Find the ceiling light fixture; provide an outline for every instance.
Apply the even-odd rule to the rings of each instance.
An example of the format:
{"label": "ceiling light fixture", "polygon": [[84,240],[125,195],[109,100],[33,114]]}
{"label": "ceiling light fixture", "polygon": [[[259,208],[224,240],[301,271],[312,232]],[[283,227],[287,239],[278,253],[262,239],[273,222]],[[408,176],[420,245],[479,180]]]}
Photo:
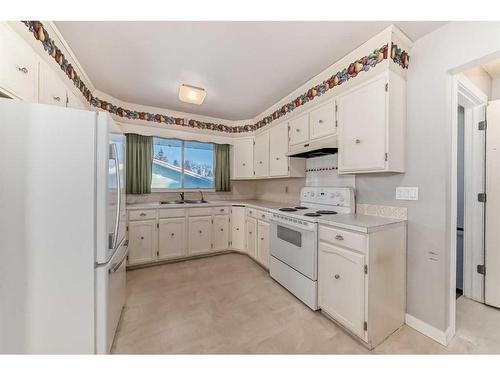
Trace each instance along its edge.
{"label": "ceiling light fixture", "polygon": [[185,84],[182,84],[179,89],[179,99],[184,102],[200,105],[202,104],[206,96],[206,91],[202,88],[197,87]]}

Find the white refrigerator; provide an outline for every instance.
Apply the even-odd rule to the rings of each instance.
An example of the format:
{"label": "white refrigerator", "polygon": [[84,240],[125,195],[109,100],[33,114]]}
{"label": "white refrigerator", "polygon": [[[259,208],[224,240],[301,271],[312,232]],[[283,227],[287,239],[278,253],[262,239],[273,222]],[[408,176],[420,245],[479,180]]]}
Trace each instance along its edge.
{"label": "white refrigerator", "polygon": [[107,113],[86,111],[0,99],[0,353],[75,353],[79,354],[108,353],[111,346],[125,300],[125,267],[127,252],[124,181],[125,141],[120,129]]}

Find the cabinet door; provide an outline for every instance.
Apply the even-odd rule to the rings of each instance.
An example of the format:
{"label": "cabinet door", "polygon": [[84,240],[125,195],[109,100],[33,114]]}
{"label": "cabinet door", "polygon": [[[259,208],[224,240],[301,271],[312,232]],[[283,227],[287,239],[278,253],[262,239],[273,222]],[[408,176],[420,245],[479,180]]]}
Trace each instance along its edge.
{"label": "cabinet door", "polygon": [[257,220],[251,217],[247,217],[247,236],[246,234],[247,240],[247,251],[250,256],[255,259],[257,258]]}
{"label": "cabinet door", "polygon": [[155,259],[155,235],[156,225],[155,221],[134,221],[129,223],[129,249],[128,260],[129,264],[144,263]]}
{"label": "cabinet door", "polygon": [[59,77],[55,73],[48,65],[41,61],[40,66],[39,89],[39,103],[61,106],[65,107],[67,98],[66,97],[66,87]]}
{"label": "cabinet door", "polygon": [[38,58],[34,51],[13,31],[5,25],[0,25],[0,87],[7,90],[14,95],[23,100],[30,102],[38,102]]}
{"label": "cabinet door", "polygon": [[257,231],[258,235],[257,256],[258,261],[263,265],[269,269],[269,257],[270,253],[269,248],[269,232],[270,224],[259,220],[258,223],[258,227]]}
{"label": "cabinet door", "polygon": [[229,225],[229,215],[215,215],[214,218],[214,231],[213,236],[214,250],[217,251],[224,250],[228,249],[229,245],[229,236],[230,232]]}
{"label": "cabinet door", "polygon": [[319,306],[326,312],[347,328],[360,337],[364,338],[365,304],[365,276],[364,272],[365,258],[362,254],[320,242],[319,248],[318,271],[318,292]]}
{"label": "cabinet door", "polygon": [[203,216],[199,217],[189,217],[188,241],[189,255],[194,255],[207,253],[212,250],[212,216]]}
{"label": "cabinet door", "polygon": [[335,103],[331,102],[317,108],[310,112],[310,139],[317,139],[323,137],[332,135],[336,133],[335,118]]}
{"label": "cabinet door", "polygon": [[289,160],[286,154],[288,151],[288,123],[281,123],[281,124],[273,128],[269,132],[270,157],[269,168],[269,176],[284,176],[288,175],[289,171]]}
{"label": "cabinet door", "polygon": [[80,109],[85,110],[87,109],[85,105],[82,100],[80,100],[78,96],[74,94],[71,90],[67,90],[67,107],[70,108]]}
{"label": "cabinet door", "polygon": [[232,231],[231,236],[232,248],[241,251],[245,251],[245,207],[232,207],[231,212],[231,217]]}
{"label": "cabinet door", "polygon": [[294,145],[306,142],[309,140],[309,114],[306,114],[290,121],[289,123],[290,129],[290,137],[289,144]]}
{"label": "cabinet door", "polygon": [[159,221],[158,240],[159,238],[158,247],[158,257],[161,259],[166,259],[186,256],[185,235],[185,218],[172,218],[170,219],[162,219]]}
{"label": "cabinet door", "polygon": [[236,178],[252,178],[254,175],[253,162],[254,164],[254,142],[253,138],[249,139],[237,139],[234,141],[233,150],[234,159],[233,166],[234,170],[233,177]]}
{"label": "cabinet door", "polygon": [[254,158],[254,169],[256,177],[265,177],[269,176],[269,132],[265,132],[255,137]]}
{"label": "cabinet door", "polygon": [[342,96],[337,100],[338,110],[337,115],[339,130],[339,157],[338,162],[339,172],[372,171],[385,169],[386,161],[386,98],[387,94],[385,90],[386,78],[382,77]]}

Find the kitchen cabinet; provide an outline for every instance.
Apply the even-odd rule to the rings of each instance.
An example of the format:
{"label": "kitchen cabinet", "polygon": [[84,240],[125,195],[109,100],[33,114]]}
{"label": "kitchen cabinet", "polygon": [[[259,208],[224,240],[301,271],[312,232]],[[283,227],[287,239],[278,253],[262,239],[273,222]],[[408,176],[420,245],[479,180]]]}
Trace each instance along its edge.
{"label": "kitchen cabinet", "polygon": [[212,216],[201,216],[197,217],[188,217],[188,251],[189,255],[195,255],[207,253],[211,251],[213,247],[212,240]]}
{"label": "kitchen cabinet", "polygon": [[300,116],[289,121],[290,133],[289,145],[291,146],[296,145],[307,142],[309,139],[309,112]]}
{"label": "kitchen cabinet", "polygon": [[67,98],[66,95],[67,90],[65,85],[60,78],[56,75],[55,71],[48,66],[45,62],[41,61],[40,63],[39,86],[39,102],[45,104],[55,105],[59,106],[66,107]]}
{"label": "kitchen cabinet", "polygon": [[403,78],[390,71],[362,84],[342,95],[337,100],[338,142],[338,173],[347,173],[398,172],[404,172],[405,158],[404,152],[405,138],[405,119],[406,115],[405,98],[405,82]]}
{"label": "kitchen cabinet", "polygon": [[255,259],[257,259],[257,220],[254,218],[247,216],[246,230],[246,234],[247,252],[249,256]]}
{"label": "kitchen cabinet", "polygon": [[289,159],[286,155],[288,151],[288,127],[287,123],[282,123],[274,127],[269,132],[269,142],[270,146],[269,153],[269,176],[281,176],[289,174]]}
{"label": "kitchen cabinet", "polygon": [[232,229],[231,236],[231,247],[236,250],[242,251],[246,251],[245,240],[245,207],[241,207],[233,206],[231,209],[231,225]]}
{"label": "kitchen cabinet", "polygon": [[129,246],[128,262],[130,265],[151,262],[156,256],[156,222],[152,220],[146,220],[144,221],[130,221],[128,226],[129,234],[128,232]]}
{"label": "kitchen cabinet", "polygon": [[323,313],[343,326],[372,349],[405,323],[406,305],[406,222],[397,222],[360,232],[337,227],[333,225],[320,224],[318,232],[318,305]]}
{"label": "kitchen cabinet", "polygon": [[67,106],[68,108],[72,108],[85,110],[89,109],[87,107],[81,99],[70,90],[67,90]]}
{"label": "kitchen cabinet", "polygon": [[233,143],[232,153],[233,155],[233,179],[248,179],[254,177],[254,138],[245,138],[243,139],[235,139]]}
{"label": "kitchen cabinet", "polygon": [[257,229],[257,235],[258,239],[257,244],[257,259],[264,267],[269,268],[269,258],[270,254],[269,241],[269,234],[270,226],[269,222],[258,220]]}
{"label": "kitchen cabinet", "polygon": [[38,80],[39,58],[27,43],[4,23],[0,23],[0,89],[10,96],[30,102],[38,102]]}
{"label": "kitchen cabinet", "polygon": [[265,132],[260,134],[255,137],[254,154],[254,169],[255,177],[265,177],[269,176],[269,132]]}
{"label": "kitchen cabinet", "polygon": [[335,112],[335,102],[329,102],[311,111],[309,116],[310,122],[310,140],[313,140],[328,136],[334,135],[336,133]]}
{"label": "kitchen cabinet", "polygon": [[214,242],[213,240],[214,246],[213,245],[214,251],[228,250],[229,246],[230,233],[229,226],[230,222],[229,215],[215,215],[213,221],[213,228]]}
{"label": "kitchen cabinet", "polygon": [[161,219],[160,218],[158,226],[158,258],[162,259],[179,258],[187,255],[186,248],[185,234],[186,222],[184,217],[177,218]]}

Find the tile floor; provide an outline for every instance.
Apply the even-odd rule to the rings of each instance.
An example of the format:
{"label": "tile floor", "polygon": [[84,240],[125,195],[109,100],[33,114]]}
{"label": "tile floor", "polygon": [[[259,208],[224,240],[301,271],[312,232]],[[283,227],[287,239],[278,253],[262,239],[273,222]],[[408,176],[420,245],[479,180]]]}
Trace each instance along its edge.
{"label": "tile floor", "polygon": [[[313,312],[270,278],[267,272],[247,257],[239,254],[228,254],[130,271],[127,274],[127,301],[111,352],[118,354],[201,354],[205,353],[222,354],[369,354],[367,349],[318,312]],[[409,327],[404,326],[371,352],[385,354],[464,353],[500,353],[500,311],[461,297],[457,302],[457,334],[448,347],[444,347]]]}

